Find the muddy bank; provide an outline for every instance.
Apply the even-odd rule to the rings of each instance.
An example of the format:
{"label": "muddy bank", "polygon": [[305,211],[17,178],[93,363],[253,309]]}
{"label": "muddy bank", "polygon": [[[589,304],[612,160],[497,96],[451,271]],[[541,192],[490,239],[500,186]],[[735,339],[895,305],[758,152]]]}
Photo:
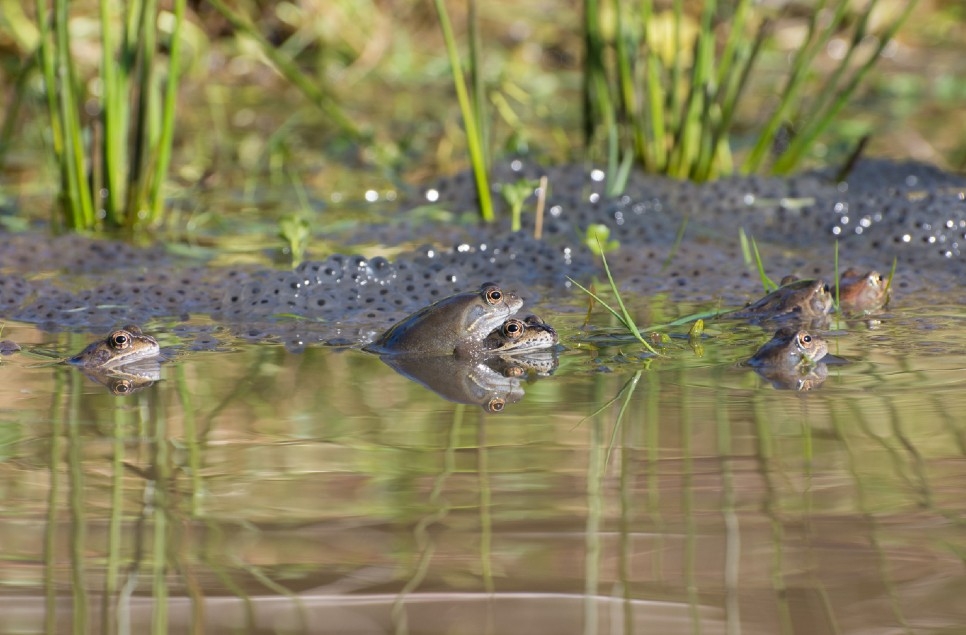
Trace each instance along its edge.
{"label": "muddy bank", "polygon": [[[778,279],[786,274],[833,276],[834,243],[838,239],[841,265],[888,270],[894,257],[900,262],[894,287],[898,303],[939,304],[966,300],[961,281],[966,272],[966,179],[922,164],[865,161],[842,183],[835,183],[833,171],[810,172],[788,179],[737,177],[702,185],[634,174],[622,195],[608,198],[604,173],[576,165],[544,169],[514,161],[497,169],[494,185],[547,175],[550,183],[542,241],[532,238],[534,197],[527,201],[523,232],[510,233],[507,221],[486,227],[435,227],[413,220],[403,210],[434,200],[452,210],[473,209],[476,194],[468,174],[425,186],[384,223],[369,225],[337,237],[346,246],[345,253],[305,262],[294,271],[251,267],[225,268],[171,254],[160,246],[143,249],[121,243],[76,236],[49,237],[46,233],[4,234],[0,250],[0,317],[38,324],[44,328],[104,331],[122,324],[160,321],[193,337],[197,349],[218,345],[212,332],[224,326],[243,338],[280,340],[294,350],[313,343],[348,345],[367,341],[402,316],[438,298],[492,280],[518,290],[543,311],[566,310],[579,292],[568,287],[567,275],[585,283],[600,273],[599,262],[582,243],[589,223],[605,223],[621,246],[608,257],[623,289],[640,294],[668,293],[675,300],[740,306],[760,292],[760,283],[743,263],[738,237],[740,227],[757,240],[770,275]],[[398,253],[394,258],[353,256],[363,243],[371,254],[374,243]],[[684,218],[688,219],[683,240],[673,246]],[[194,316],[210,316],[214,322],[188,321]]]}

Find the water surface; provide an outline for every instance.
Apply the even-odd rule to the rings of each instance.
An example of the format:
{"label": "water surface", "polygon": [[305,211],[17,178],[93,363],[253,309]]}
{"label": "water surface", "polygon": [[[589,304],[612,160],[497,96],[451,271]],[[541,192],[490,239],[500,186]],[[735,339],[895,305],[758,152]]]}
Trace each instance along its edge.
{"label": "water surface", "polygon": [[526,395],[497,414],[443,399],[361,351],[310,346],[302,353],[224,338],[219,351],[180,350],[175,332],[154,329],[174,358],[163,365],[161,382],[118,397],[73,368],[46,363],[37,352],[66,355],[85,346],[89,336],[52,335],[11,322],[2,331],[28,352],[0,358],[0,545],[0,632],[584,633],[956,633],[966,622],[962,481],[966,475],[966,411],[962,306],[920,309],[896,308],[877,325],[843,324],[831,333],[832,351],[851,363],[829,367],[828,380],[810,392],[779,390],[738,363],[768,337],[762,329],[714,322],[700,356],[676,339],[667,359],[645,359],[634,345],[596,349],[577,344],[581,315],[549,315],[568,343],[555,375],[522,383]]}

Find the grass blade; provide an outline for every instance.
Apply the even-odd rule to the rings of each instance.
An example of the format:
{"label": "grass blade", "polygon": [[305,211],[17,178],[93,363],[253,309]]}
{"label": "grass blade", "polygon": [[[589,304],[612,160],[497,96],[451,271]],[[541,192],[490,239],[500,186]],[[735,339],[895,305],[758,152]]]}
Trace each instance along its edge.
{"label": "grass blade", "polygon": [[[776,161],[774,169],[775,174],[787,174],[795,168],[807,150],[811,148],[818,136],[827,129],[836,116],[840,113],[862,81],[868,74],[901,25],[908,17],[917,4],[917,0],[910,0],[902,12],[889,26],[885,33],[878,38],[876,49],[837,94],[830,88],[822,93],[823,99],[813,108],[805,127]],[[872,1],[857,31],[849,51],[833,78],[836,79],[851,56],[852,51],[857,48],[864,36],[863,24],[878,2]],[[834,100],[828,101],[834,93]]]}
{"label": "grass blade", "polygon": [[895,274],[897,267],[897,257],[894,257],[892,265],[890,269],[889,277],[884,291],[887,298],[891,287]]}
{"label": "grass blade", "polygon": [[177,103],[178,84],[180,75],[181,29],[184,19],[186,0],[175,0],[174,27],[172,33],[168,69],[162,113],[161,129],[155,154],[156,159],[151,177],[149,224],[155,224],[161,219],[164,199],[161,189],[169,169],[174,135],[174,120]]}
{"label": "grass blade", "polygon": [[344,133],[356,140],[364,140],[366,136],[342,110],[329,95],[319,88],[317,81],[305,75],[292,60],[285,55],[262,35],[247,19],[236,13],[221,0],[208,0],[208,3],[236,29],[254,40],[269,60],[281,74],[307,97]]}
{"label": "grass blade", "polygon": [[754,238],[746,235],[743,228],[739,228],[739,240],[745,265],[750,267],[754,264],[766,294],[780,287],[766,275],[761,257]]}
{"label": "grass blade", "polygon": [[680,224],[674,240],[666,258],[662,263],[660,271],[663,273],[671,264],[683,240],[689,220],[689,216],[685,216]]}
{"label": "grass blade", "polygon": [[442,0],[434,0],[453,76],[454,85],[463,117],[471,163],[478,194],[481,218],[488,223],[494,221],[494,214],[482,138],[479,123],[476,119],[467,89],[466,83],[458,53],[456,42],[446,8]]}
{"label": "grass blade", "polygon": [[827,42],[836,31],[844,16],[848,4],[846,0],[839,0],[832,18],[823,28],[819,27],[819,18],[825,11],[826,0],[820,0],[811,15],[804,44],[796,52],[788,79],[779,97],[779,103],[759,135],[757,143],[743,165],[743,172],[755,172],[759,170],[770,150],[776,136],[782,125],[787,120],[786,114],[790,107],[797,102],[799,93],[805,83],[807,72],[818,53],[823,50]]}
{"label": "grass blade", "polygon": [[568,277],[569,280],[580,289],[590,296],[613,315],[619,321],[624,325],[627,329],[648,351],[657,356],[661,356],[642,335],[640,330],[627,309],[609,269],[604,253],[603,248],[598,241],[602,261],[609,284],[620,308],[619,312],[605,302],[592,291],[584,287],[574,280]]}
{"label": "grass blade", "polygon": [[837,313],[841,313],[840,296],[840,281],[839,256],[839,241],[837,239],[834,245],[834,271],[835,285],[834,308]]}
{"label": "grass blade", "polygon": [[115,227],[120,226],[124,197],[123,187],[124,179],[123,170],[127,163],[124,143],[128,119],[128,114],[124,97],[127,91],[128,79],[127,68],[115,62],[112,32],[112,17],[109,0],[100,0],[101,56],[102,102],[101,109],[102,148],[100,166],[100,179],[106,194],[102,201],[106,222]]}
{"label": "grass blade", "polygon": [[79,101],[75,92],[76,82],[76,75],[70,50],[69,26],[67,6],[67,0],[57,0],[55,4],[55,29],[57,66],[56,73],[57,84],[48,87],[48,90],[58,90],[57,98],[63,132],[64,150],[61,163],[67,186],[64,204],[70,208],[71,228],[88,228],[94,226],[94,214],[89,185],[87,179],[87,164],[84,153],[85,146],[82,135],[79,110]]}
{"label": "grass blade", "polygon": [[488,173],[491,166],[491,160],[488,141],[489,137],[489,123],[486,116],[485,101],[486,94],[483,80],[482,59],[482,44],[476,0],[469,0],[467,17],[469,38],[469,68],[472,91],[474,116],[479,128],[484,165]]}

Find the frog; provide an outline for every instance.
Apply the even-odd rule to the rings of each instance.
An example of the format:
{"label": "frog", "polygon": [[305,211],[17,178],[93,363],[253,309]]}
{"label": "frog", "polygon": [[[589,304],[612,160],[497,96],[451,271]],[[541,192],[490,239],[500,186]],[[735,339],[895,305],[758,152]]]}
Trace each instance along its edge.
{"label": "frog", "polygon": [[863,274],[854,268],[849,268],[840,276],[839,285],[839,305],[842,312],[855,315],[865,314],[874,312],[886,306],[890,298],[888,279],[876,270],[871,270]]}
{"label": "frog", "polygon": [[493,282],[485,282],[476,290],[451,295],[417,311],[391,327],[371,343],[362,348],[367,351],[382,355],[400,355],[477,357],[483,352],[482,341],[523,306],[523,299],[511,291],[505,291]]}
{"label": "frog", "polygon": [[788,276],[782,280],[782,286],[742,309],[726,313],[723,317],[748,319],[754,323],[769,321],[786,322],[791,321],[820,324],[825,322],[833,306],[833,298],[827,283],[821,279],[798,279],[793,276]]}
{"label": "frog", "polygon": [[777,330],[771,340],[765,343],[745,364],[755,368],[768,368],[792,371],[808,368],[819,363],[828,353],[828,344],[826,340],[805,330],[784,327]]}
{"label": "frog", "polygon": [[487,354],[524,354],[535,350],[552,348],[560,341],[556,330],[536,315],[529,315],[523,319],[515,318],[509,318],[487,336],[482,343],[483,349]]}
{"label": "frog", "polygon": [[122,328],[114,330],[103,339],[91,344],[78,354],[66,360],[66,363],[86,369],[113,369],[145,360],[158,357],[160,353],[160,347],[157,341],[152,337],[143,333],[140,327],[133,325],[127,325]]}

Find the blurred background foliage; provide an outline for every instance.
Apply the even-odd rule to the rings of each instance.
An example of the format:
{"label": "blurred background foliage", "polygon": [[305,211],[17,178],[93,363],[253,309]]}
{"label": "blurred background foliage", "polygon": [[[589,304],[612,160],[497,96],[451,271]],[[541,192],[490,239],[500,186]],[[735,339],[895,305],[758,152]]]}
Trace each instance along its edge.
{"label": "blurred background foliage", "polygon": [[[180,37],[180,75],[168,196],[217,189],[240,192],[290,187],[294,177],[311,192],[353,198],[466,168],[469,159],[437,14],[431,2],[350,0],[278,2],[201,0],[188,2]],[[606,140],[585,149],[583,117],[584,15],[580,7],[560,0],[540,0],[532,3],[482,2],[476,7],[481,46],[480,73],[488,116],[485,138],[492,157],[521,153],[549,163],[607,158]],[[966,8],[956,0],[921,0],[893,41],[886,46],[879,65],[804,158],[803,165],[843,162],[863,137],[869,136],[866,154],[924,160],[952,170],[966,166],[966,136],[959,112],[966,97]],[[5,195],[51,194],[50,184],[59,180],[50,153],[50,129],[43,78],[35,53],[41,38],[36,5],[0,0],[0,70],[4,123],[0,145],[0,183]],[[731,140],[734,153],[747,153],[755,139],[753,132],[773,110],[783,82],[819,2],[787,1],[755,6],[770,27],[733,119]],[[121,3],[69,2],[70,57],[82,96],[81,118],[99,115],[102,6],[118,11]],[[855,27],[869,2],[848,2],[840,25],[817,55],[802,93],[813,97],[844,54]],[[176,2],[167,0],[157,4],[158,79],[168,74]],[[868,19],[868,34],[859,46],[872,46],[881,32],[910,6],[906,0],[879,0]],[[466,61],[467,3],[448,2],[447,7]],[[712,29],[720,47],[739,0],[718,3]],[[681,2],[683,34],[700,24],[704,2]],[[654,3],[653,29],[665,28],[676,2]],[[608,6],[601,4],[602,32],[607,32]],[[788,135],[796,133],[795,115],[788,117]],[[278,59],[292,60],[291,69],[279,68]]]}

